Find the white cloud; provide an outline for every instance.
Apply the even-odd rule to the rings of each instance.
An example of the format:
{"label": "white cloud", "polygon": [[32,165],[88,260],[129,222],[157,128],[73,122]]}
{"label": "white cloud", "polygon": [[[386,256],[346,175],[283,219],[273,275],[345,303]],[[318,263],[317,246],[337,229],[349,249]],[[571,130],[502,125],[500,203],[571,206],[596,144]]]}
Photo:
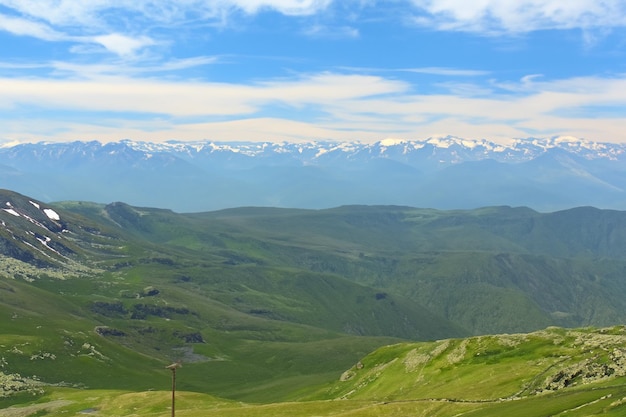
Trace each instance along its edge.
{"label": "white cloud", "polygon": [[[10,0],[0,0],[0,4],[26,16],[55,25],[70,27],[91,26],[101,29],[117,19],[122,20],[131,18],[140,19],[156,22],[178,24],[185,23],[190,17],[204,19],[221,19],[226,14],[239,11],[249,14],[256,14],[263,10],[274,10],[286,15],[312,15],[325,9],[335,0],[175,0],[91,0],[87,1],[67,0],[42,0],[32,1]],[[135,16],[124,14],[123,12],[135,14]]]}
{"label": "white cloud", "polygon": [[117,33],[111,33],[103,35],[91,36],[75,35],[54,29],[45,23],[24,18],[4,15],[0,13],[0,30],[10,33],[17,36],[26,36],[35,38],[50,42],[56,42],[61,41],[68,42],[72,42],[83,47],[92,44],[97,44],[103,46],[106,50],[120,56],[132,56],[139,50],[155,44],[153,40],[146,36],[133,37]]}
{"label": "white cloud", "polygon": [[0,30],[2,30],[18,36],[26,36],[33,37],[49,41],[58,41],[67,39],[67,36],[52,29],[48,25],[17,17],[0,14]]}
{"label": "white cloud", "polygon": [[[2,121],[8,139],[42,136],[56,140],[92,138],[116,140],[125,137],[150,140],[151,135],[160,139],[244,139],[257,140],[301,138],[370,139],[392,136],[411,138],[441,134],[493,138],[528,136],[529,131],[589,136],[595,140],[626,140],[620,121],[596,109],[595,115],[584,116],[585,109],[607,107],[626,108],[626,77],[620,75],[612,78],[582,77],[551,81],[533,73],[514,83],[491,80],[485,85],[472,78],[497,74],[481,70],[434,66],[394,69],[377,68],[365,71],[390,76],[365,76],[363,69],[341,69],[355,74],[323,73],[245,83],[223,83],[196,81],[171,81],[179,74],[171,73],[169,81],[157,78],[160,72],[175,71],[217,62],[219,58],[206,56],[168,60],[156,55],[159,47],[179,46],[163,41],[192,21],[190,34],[205,26],[229,20],[232,15],[254,14],[269,10],[287,15],[312,17],[298,20],[301,35],[352,38],[359,37],[359,13],[373,5],[418,13],[417,22],[432,29],[486,33],[521,33],[535,30],[580,28],[594,31],[626,26],[626,2],[615,0],[347,0],[340,4],[339,0],[183,0],[40,0],[36,1],[0,0],[0,30],[19,36],[28,36],[51,42],[72,42],[71,51],[102,54],[88,60],[82,55],[73,62],[0,63],[7,74],[23,68],[19,78],[0,78],[0,108],[20,110],[36,106],[38,115],[50,110],[63,120],[20,121],[20,116]],[[452,77],[435,86],[438,94],[417,94],[409,83],[393,79],[405,72]],[[97,112],[119,113],[119,120],[95,118],[91,125],[82,122]],[[48,69],[54,79],[35,78]],[[338,11],[354,11],[350,17],[338,18]],[[293,120],[276,116],[286,108]],[[183,124],[181,120],[205,121]],[[566,117],[577,112],[584,117]],[[117,57],[102,55],[103,50]]]}
{"label": "white cloud", "polygon": [[52,70],[56,76],[61,76],[75,80],[80,79],[102,79],[102,77],[121,76],[138,76],[157,73],[165,73],[218,63],[220,57],[201,56],[191,58],[149,61],[139,63],[135,62],[129,62],[125,60],[109,61],[102,64],[98,63],[94,64],[81,64],[62,61],[54,61],[46,63],[30,64],[19,64],[0,62],[0,68],[17,69],[21,68],[26,69],[45,69]]}
{"label": "white cloud", "polygon": [[[90,27],[95,30],[102,29],[107,18],[102,12],[107,10],[130,11],[139,11],[146,2],[142,0],[133,1],[123,0],[110,1],[106,0],[91,0],[87,1],[65,0],[39,0],[35,1],[13,0],[0,0],[0,4],[20,14],[26,18],[37,21],[46,22],[50,25],[69,28],[86,28]],[[117,14],[109,14],[109,18],[116,15]]]}
{"label": "white cloud", "polygon": [[478,0],[471,1],[462,0],[410,0],[424,14],[416,18],[416,23],[442,30],[450,30],[474,32],[506,32],[519,33],[549,29],[570,29],[577,28],[588,29],[626,26],[626,3],[622,0]]}
{"label": "white cloud", "polygon": [[316,13],[328,7],[334,0],[223,0],[221,4],[229,4],[234,7],[239,8],[250,14],[255,13],[262,9],[273,9],[287,15],[308,15]]}
{"label": "white cloud", "polygon": [[156,43],[148,37],[144,36],[136,38],[131,37],[117,33],[112,33],[110,34],[97,36],[93,37],[93,41],[105,47],[107,50],[120,56],[132,56],[139,50]]}
{"label": "white cloud", "polygon": [[[321,138],[374,140],[389,136],[411,138],[443,134],[498,140],[539,135],[565,134],[603,141],[626,141],[621,108],[626,108],[626,75],[610,78],[582,77],[551,81],[526,76],[508,90],[483,91],[481,95],[460,95],[455,91],[436,94],[416,94],[405,82],[373,76],[320,73],[288,79],[275,79],[253,84],[163,81],[158,79],[100,78],[84,81],[15,79],[0,79],[0,107],[18,109],[34,105],[41,110],[64,111],[63,119],[22,122],[19,118],[3,123],[5,140],[22,140],[39,135],[39,140],[61,140],[93,138],[110,141],[126,137],[144,140],[191,139],[240,140],[296,140]],[[104,111],[119,115],[119,120],[94,118],[93,124],[82,124],[85,114]],[[277,106],[282,109],[293,109],[290,119],[272,116]],[[604,108],[614,108],[621,116],[602,113]],[[45,127],[35,132],[35,126]],[[142,113],[140,119],[132,115]]]}
{"label": "white cloud", "polygon": [[171,82],[147,79],[113,78],[92,79],[85,81],[42,79],[0,79],[0,106],[34,105],[68,110],[117,111],[143,112],[176,116],[194,116],[203,115],[214,116],[251,114],[260,110],[266,105],[281,103],[292,106],[300,106],[309,104],[322,105],[328,101],[354,99],[370,96],[400,92],[408,88],[404,83],[372,76],[352,75],[342,75],[323,73],[294,79],[271,81],[252,85],[200,82]]}
{"label": "white cloud", "polygon": [[[157,45],[152,30],[175,30],[183,28],[191,22],[195,25],[223,25],[235,14],[251,15],[270,10],[289,16],[315,16],[315,21],[304,25],[303,33],[310,36],[353,38],[361,36],[355,23],[360,12],[370,7],[384,8],[393,5],[403,5],[405,13],[417,12],[415,20],[418,24],[439,30],[480,32],[485,33],[519,33],[537,30],[583,28],[587,42],[592,42],[595,33],[626,25],[626,3],[622,0],[433,0],[322,0],[157,0],[91,0],[87,1],[67,0],[0,0],[0,5],[8,10],[0,16],[0,29],[19,36],[29,36],[48,41],[70,41],[75,45],[71,50],[77,52],[96,52],[93,45],[100,45],[110,52],[122,57],[132,57],[149,47]],[[333,4],[342,9],[327,13]],[[346,15],[343,21],[336,19],[340,12]]]}
{"label": "white cloud", "polygon": [[[227,21],[230,15],[237,12],[251,15],[270,10],[293,16],[312,16],[328,10],[333,3],[351,11],[353,20],[360,9],[372,6],[383,9],[392,5],[403,4],[420,13],[414,20],[422,25],[442,30],[485,32],[509,32],[518,33],[548,29],[569,29],[573,28],[594,29],[626,26],[626,3],[622,0],[395,0],[285,0],[118,0],[91,0],[87,1],[65,0],[41,0],[33,1],[11,0],[0,0],[0,4],[15,12],[24,23],[36,25],[24,31],[31,33],[52,30],[96,34],[116,31],[126,33],[133,32],[138,25],[144,27],[155,23],[171,27],[183,26],[190,21],[212,23]],[[344,26],[344,32],[355,35],[354,29]],[[319,28],[325,25],[318,21]]]}
{"label": "white cloud", "polygon": [[[197,0],[103,0],[78,1],[74,0],[41,0],[33,1],[11,0],[0,0],[0,6],[6,7],[11,14],[0,14],[0,30],[21,36],[28,36],[48,41],[68,41],[73,42],[72,52],[88,53],[99,52],[92,46],[100,45],[110,52],[122,57],[131,57],[148,47],[158,44],[147,34],[155,27],[173,30],[184,26],[191,22],[204,25],[222,25],[234,13],[255,14],[265,10],[273,10],[286,15],[299,16],[313,15],[327,8],[334,0],[217,0],[213,1]],[[346,27],[338,30],[344,36],[355,36],[356,30]]]}

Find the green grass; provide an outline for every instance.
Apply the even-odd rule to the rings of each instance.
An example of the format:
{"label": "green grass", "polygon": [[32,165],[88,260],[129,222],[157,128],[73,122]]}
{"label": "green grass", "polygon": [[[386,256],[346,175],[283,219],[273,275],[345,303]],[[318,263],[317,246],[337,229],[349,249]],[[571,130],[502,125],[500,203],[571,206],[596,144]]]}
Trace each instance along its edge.
{"label": "green grass", "polygon": [[[305,342],[306,352],[286,342],[258,344],[252,341],[239,347],[241,353],[249,358],[248,366],[240,359],[236,373],[227,360],[185,365],[177,371],[176,407],[178,416],[397,416],[499,416],[621,416],[626,406],[626,362],[624,356],[626,329],[621,326],[604,329],[568,329],[553,328],[530,334],[498,335],[415,343],[399,343],[385,346],[365,354],[340,379],[331,372],[313,374],[323,356],[330,365],[337,354],[323,343]],[[61,415],[94,409],[101,416],[167,416],[171,402],[171,372],[163,368],[155,369],[153,375],[145,375],[145,367],[133,377],[120,367],[111,370],[111,378],[120,378],[116,386],[135,385],[126,389],[68,388],[44,386],[46,394],[34,398],[21,395],[6,400],[0,416]],[[550,388],[551,383],[581,364],[596,370],[588,364],[609,366],[614,372],[596,374],[592,379],[572,379],[572,383],[558,389]],[[200,379],[225,395],[216,396],[188,390]],[[5,342],[21,346],[33,339],[13,336],[4,338]],[[141,390],[141,378],[150,380],[150,390]],[[276,365],[272,372],[262,371],[263,364]],[[290,373],[290,367],[304,372],[300,375]],[[239,396],[239,401],[225,400],[229,396]]]}
{"label": "green grass", "polygon": [[[38,378],[47,385],[45,397],[8,397],[2,405],[72,399],[49,415],[97,407],[102,415],[167,415],[168,363],[180,359],[181,415],[409,415],[448,416],[464,413],[489,413],[499,407],[512,415],[525,404],[543,404],[544,398],[574,416],[580,404],[600,415],[619,415],[622,384],[613,388],[594,383],[611,394],[612,403],[575,384],[562,391],[536,394],[555,373],[593,357],[599,366],[612,360],[602,347],[611,346],[610,333],[621,338],[621,328],[607,329],[603,335],[588,328],[577,333],[556,329],[534,334],[461,339],[464,335],[527,332],[553,325],[609,325],[626,322],[623,246],[617,237],[626,223],[615,213],[580,212],[546,216],[526,209],[496,208],[447,212],[399,207],[344,207],[328,210],[289,210],[250,208],[184,215],[162,210],[116,205],[63,203],[58,210],[73,230],[68,235],[77,261],[89,267],[89,274],[69,262],[53,273],[32,267],[27,274],[4,274],[0,281],[0,357],[4,357],[2,372]],[[587,333],[603,341],[599,347],[583,344]],[[16,271],[12,260],[1,259],[6,271]],[[609,222],[613,227],[610,239],[594,230],[608,231]],[[33,412],[45,416],[44,408]]]}
{"label": "green grass", "polygon": [[[616,335],[609,332],[586,330],[571,330],[564,333],[557,329],[528,334],[476,337],[468,339],[457,339],[427,343],[390,345],[377,350],[364,358],[344,375],[343,381],[337,382],[320,395],[325,398],[374,399],[381,401],[442,398],[466,401],[477,401],[520,398],[556,390],[553,382],[564,379],[561,375],[573,375],[567,386],[575,387],[586,382],[580,377],[575,377],[577,366],[584,370],[579,375],[597,372],[597,382],[601,383],[611,379],[610,375],[626,375],[626,362],[613,354],[614,350],[623,353],[626,334],[623,328],[619,328],[620,334]],[[608,363],[612,369],[606,376],[599,370]]]}
{"label": "green grass", "polygon": [[[528,331],[554,325],[574,327],[584,325],[606,326],[624,321],[626,285],[621,278],[625,262],[622,255],[626,246],[618,236],[625,235],[626,221],[619,212],[581,209],[544,215],[525,208],[494,207],[467,211],[442,211],[401,207],[349,206],[326,210],[295,210],[264,208],[245,208],[193,214],[177,214],[167,210],[135,208],[121,204],[99,206],[64,203],[63,207],[89,217],[89,222],[102,224],[100,228],[120,237],[126,244],[121,250],[132,270],[125,270],[125,279],[139,282],[152,275],[157,279],[178,273],[202,280],[203,286],[229,285],[234,289],[243,277],[251,277],[256,285],[245,284],[263,299],[281,289],[271,277],[288,274],[304,274],[299,280],[304,282],[311,272],[333,279],[342,278],[391,295],[405,297],[473,334]],[[316,317],[318,312],[305,311],[300,316]],[[159,259],[170,259],[171,265],[158,264]],[[222,291],[208,296],[227,297]],[[411,335],[396,333],[399,337],[416,338]],[[286,297],[303,294],[278,294]]]}
{"label": "green grass", "polygon": [[[626,386],[621,385],[588,389],[574,389],[559,393],[528,397],[512,401],[461,401],[434,399],[414,399],[390,401],[346,400],[292,402],[281,402],[270,404],[254,404],[228,401],[208,395],[177,390],[175,406],[177,416],[188,417],[213,416],[242,417],[261,417],[270,415],[275,417],[320,416],[371,417],[447,417],[462,415],[472,417],[495,417],[499,416],[522,417],[532,417],[564,415],[578,417],[607,416],[622,416],[626,406]],[[0,416],[70,415],[92,412],[104,417],[125,415],[144,416],[168,416],[171,412],[171,390],[140,392],[88,390],[54,389],[36,402],[26,405],[14,404],[0,412]]]}

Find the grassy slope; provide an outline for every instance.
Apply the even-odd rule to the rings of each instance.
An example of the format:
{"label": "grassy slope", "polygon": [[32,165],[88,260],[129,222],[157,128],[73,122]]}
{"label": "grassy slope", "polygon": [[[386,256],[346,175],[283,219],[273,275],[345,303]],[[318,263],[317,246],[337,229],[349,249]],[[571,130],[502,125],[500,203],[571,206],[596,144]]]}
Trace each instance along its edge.
{"label": "grassy slope", "polygon": [[583,386],[592,375],[599,382],[609,381],[613,377],[626,375],[626,352],[623,347],[626,340],[626,328],[622,326],[600,330],[588,329],[567,330],[556,328],[525,334],[482,336],[463,339],[448,339],[441,341],[425,343],[404,343],[386,346],[371,353],[343,375],[342,382],[335,384],[324,393],[325,398],[375,399],[381,401],[399,401],[419,398],[424,399],[453,399],[461,401],[479,401],[505,399],[519,399],[529,395],[542,394],[566,387]]}
{"label": "grassy slope", "polygon": [[[84,386],[94,389],[164,389],[168,383],[165,365],[176,359],[183,359],[187,376],[181,383],[181,389],[214,393],[222,396],[257,401],[270,401],[298,396],[301,389],[333,379],[360,356],[377,347],[398,340],[388,335],[430,339],[461,331],[445,321],[397,296],[388,295],[333,275],[305,271],[290,267],[280,268],[237,248],[239,242],[206,233],[207,229],[167,211],[147,210],[150,214],[117,204],[105,213],[100,205],[74,203],[67,206],[77,214],[90,216],[92,220],[75,219],[109,237],[105,254],[99,241],[83,253],[104,272],[67,280],[42,276],[30,284],[18,280],[3,280],[0,295],[0,310],[5,319],[0,337],[0,351],[5,357],[4,373],[16,372],[29,377],[35,375],[47,383]],[[100,325],[108,332],[102,335],[94,331]],[[74,218],[67,212],[61,212],[64,218]]]}
{"label": "grassy slope", "polygon": [[[253,404],[229,401],[208,395],[177,390],[177,415],[190,417],[201,416],[340,416],[449,417],[462,415],[475,417],[568,415],[577,417],[604,416],[622,416],[626,410],[626,330],[623,326],[598,330],[588,328],[571,330],[553,328],[529,334],[488,336],[417,343],[404,343],[386,346],[366,355],[338,381],[316,390],[309,389],[308,401],[283,401],[270,404]],[[89,409],[96,410],[100,416],[136,415],[141,416],[161,416],[168,413],[171,399],[169,390],[142,392],[61,389],[56,387],[34,404],[17,406],[0,412],[0,416],[15,416],[16,408],[21,406],[25,416],[39,412],[46,406],[54,416]],[[178,388],[190,375],[184,366],[177,373]]]}
{"label": "grassy slope", "polygon": [[622,278],[626,263],[622,255],[626,249],[626,213],[583,208],[551,214],[540,214],[528,209],[499,207],[468,211],[448,212],[398,207],[343,207],[337,209],[317,211],[292,211],[243,209],[197,215],[208,223],[241,230],[228,236],[236,243],[240,235],[248,237],[243,248],[268,260],[311,270],[331,273],[396,294],[403,294],[476,334],[510,331],[529,331],[551,325],[579,326],[584,325],[607,325],[624,321],[626,283]]}
{"label": "grassy slope", "polygon": [[[242,313],[193,293],[162,286],[163,294],[149,299],[120,298],[129,308],[135,304],[156,306],[173,305],[193,312],[187,314],[149,315],[141,319],[129,319],[129,315],[102,314],[92,311],[93,299],[114,301],[106,294],[119,291],[108,286],[103,287],[100,281],[64,281],[42,280],[33,285],[16,281],[7,283],[0,295],[0,314],[9,319],[3,322],[0,348],[6,364],[2,369],[6,372],[18,372],[25,376],[37,375],[46,383],[64,383],[94,388],[165,389],[168,382],[164,365],[182,358],[188,377],[182,384],[183,389],[216,393],[224,396],[266,401],[284,397],[304,386],[323,382],[335,377],[340,370],[371,349],[394,340],[390,338],[350,336],[318,328],[273,320]],[[123,335],[98,335],[93,331],[97,325],[120,331]],[[187,343],[184,338],[188,334],[201,336],[202,342]]]}
{"label": "grassy slope", "polygon": [[[47,382],[83,383],[94,389],[168,389],[168,372],[162,366],[178,358],[185,362],[180,390],[204,392],[248,401],[265,402],[303,398],[310,387],[329,382],[371,350],[395,340],[389,336],[427,340],[462,335],[462,326],[478,332],[537,329],[556,322],[572,325],[623,321],[621,238],[624,223],[619,213],[585,210],[554,219],[525,209],[492,208],[467,212],[443,212],[396,207],[348,207],[318,211],[262,209],[251,208],[181,216],[166,210],[132,208],[119,203],[106,207],[83,203],[59,204],[71,211],[62,213],[106,232],[100,241],[84,252],[90,262],[107,271],[85,278],[62,281],[46,277],[28,285],[19,280],[2,282],[0,311],[4,317],[0,348],[8,363],[3,370],[41,376]],[[99,336],[93,331],[99,325],[124,332],[119,336]],[[576,235],[574,226],[587,216],[594,220]],[[132,318],[138,307],[150,311],[140,317]],[[185,336],[202,337],[203,343],[185,341]],[[458,326],[440,319],[438,315],[457,320]],[[560,239],[557,232],[567,230],[566,238]],[[369,410],[378,408],[364,399]],[[149,288],[157,289],[159,294],[149,295]],[[54,352],[56,359],[44,356]]]}

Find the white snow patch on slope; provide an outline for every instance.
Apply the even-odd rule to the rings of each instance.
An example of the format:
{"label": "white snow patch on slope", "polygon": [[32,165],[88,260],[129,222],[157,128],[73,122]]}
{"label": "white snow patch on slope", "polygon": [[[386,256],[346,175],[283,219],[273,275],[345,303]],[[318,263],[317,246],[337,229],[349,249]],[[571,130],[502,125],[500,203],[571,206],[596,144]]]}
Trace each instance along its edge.
{"label": "white snow patch on slope", "polygon": [[12,209],[2,209],[8,213],[13,215],[17,217],[20,217],[20,214],[15,211],[15,210],[11,208]]}
{"label": "white snow patch on slope", "polygon": [[48,208],[49,209],[43,209],[44,213],[52,220],[60,220],[60,216],[53,210]]}

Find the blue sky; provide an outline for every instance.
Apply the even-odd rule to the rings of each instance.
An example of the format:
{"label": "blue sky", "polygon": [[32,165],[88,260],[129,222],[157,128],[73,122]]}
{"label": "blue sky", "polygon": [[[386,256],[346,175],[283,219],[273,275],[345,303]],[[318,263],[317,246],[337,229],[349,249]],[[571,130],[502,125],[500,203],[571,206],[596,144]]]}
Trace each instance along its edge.
{"label": "blue sky", "polygon": [[355,140],[370,142],[387,138],[416,139],[449,135],[500,142],[516,138],[570,136],[603,142],[626,142],[626,0],[255,0],[36,0],[0,0],[0,144],[47,141],[98,140],[105,142],[128,138],[146,141],[182,140],[263,141]]}

